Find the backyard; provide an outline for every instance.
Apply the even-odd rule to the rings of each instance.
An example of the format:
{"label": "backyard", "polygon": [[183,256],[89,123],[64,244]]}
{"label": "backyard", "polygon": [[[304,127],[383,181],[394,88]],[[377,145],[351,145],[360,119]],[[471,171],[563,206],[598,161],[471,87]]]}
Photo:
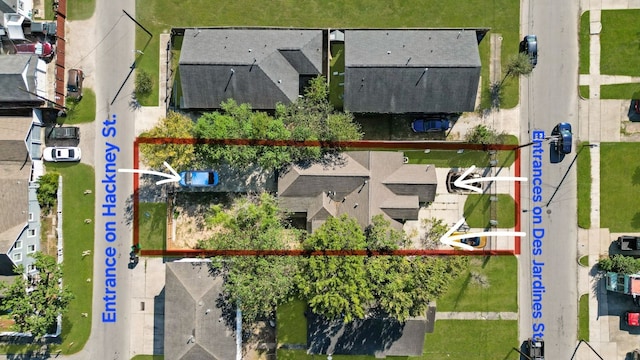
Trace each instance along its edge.
{"label": "backyard", "polygon": [[[323,0],[267,2],[252,0],[242,0],[217,4],[216,11],[209,11],[209,4],[194,0],[179,2],[163,0],[136,1],[136,19],[154,35],[144,52],[144,54],[159,54],[159,34],[168,33],[173,26],[195,27],[200,26],[269,26],[335,28],[366,28],[445,27],[490,28],[490,33],[500,34],[503,38],[501,54],[502,64],[506,64],[509,57],[517,53],[520,39],[519,32],[519,3],[507,0],[464,2],[421,0],[412,1],[410,5],[400,1],[372,0],[357,0],[346,2]],[[482,108],[489,108],[490,100],[487,95],[489,87],[490,38],[486,38],[480,44],[480,53],[482,65]],[[510,79],[504,84],[502,108],[511,108],[518,104],[518,79]],[[142,55],[138,67],[152,74],[157,80],[159,69],[159,56]],[[142,105],[153,106],[158,104],[158,84],[154,82],[154,89],[150,95],[139,99]],[[149,40],[149,35],[138,28],[136,34],[136,48],[142,48]],[[260,11],[253,11],[252,16],[247,17],[247,9],[254,9],[259,7]],[[429,13],[428,22],[424,16]]]}
{"label": "backyard", "polygon": [[[519,354],[511,349],[518,346],[518,322],[511,320],[494,321],[480,320],[437,320],[434,332],[426,335],[423,355],[418,357],[404,357],[404,359],[428,360],[435,359],[460,360],[472,359],[476,360],[491,359],[519,359]],[[492,257],[472,257],[468,270],[452,283],[450,289],[437,302],[437,311],[460,311],[464,312],[489,311],[517,312],[517,259],[512,256],[494,256]],[[294,301],[278,308],[276,321],[279,347],[284,344],[299,346],[305,346],[307,342],[307,323],[304,317],[305,303],[301,301]],[[277,352],[278,359],[295,360],[311,360],[318,357],[307,354],[305,349],[289,349],[279,348]],[[335,360],[375,360],[374,356],[356,355],[358,356],[332,355]]]}

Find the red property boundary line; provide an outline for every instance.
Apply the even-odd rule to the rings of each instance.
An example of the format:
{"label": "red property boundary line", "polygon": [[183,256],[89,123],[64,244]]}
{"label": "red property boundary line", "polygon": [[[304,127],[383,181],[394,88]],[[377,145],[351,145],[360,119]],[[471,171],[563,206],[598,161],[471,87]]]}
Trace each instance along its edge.
{"label": "red property boundary line", "polygon": [[[336,142],[314,141],[239,139],[205,139],[183,138],[143,138],[137,137],[133,145],[133,164],[135,168],[139,168],[139,144],[231,145],[236,146],[283,146],[314,147],[369,150],[378,149],[411,150],[423,150],[427,149],[440,150],[515,150],[515,176],[520,177],[520,148],[516,145],[492,144],[476,144],[441,142],[411,141],[378,141],[372,140]],[[141,256],[184,257],[189,258],[223,256],[417,256],[440,255],[520,255],[520,238],[514,237],[515,241],[514,250],[481,250],[476,251],[456,250],[409,250],[405,249],[384,251],[364,250],[213,250],[181,249],[175,250],[139,249],[139,173],[133,173],[133,248]],[[515,231],[521,231],[521,221],[520,198],[521,186],[520,182],[514,182],[515,208]]]}

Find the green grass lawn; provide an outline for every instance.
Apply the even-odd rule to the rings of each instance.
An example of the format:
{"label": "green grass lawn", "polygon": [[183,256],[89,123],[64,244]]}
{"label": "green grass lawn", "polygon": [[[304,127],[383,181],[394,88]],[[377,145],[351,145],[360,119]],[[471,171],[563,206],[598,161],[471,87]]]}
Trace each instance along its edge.
{"label": "green grass lawn", "polygon": [[589,148],[585,146],[589,143],[587,142],[581,142],[580,147],[581,151],[578,152],[577,167],[577,173],[578,181],[577,185],[578,205],[578,226],[584,229],[589,229],[591,226],[590,220],[591,204],[591,185],[592,181],[591,174],[591,160]]}
{"label": "green grass lawn", "polygon": [[519,348],[518,335],[518,322],[505,320],[501,321],[471,320],[464,321],[456,320],[438,320],[435,324],[434,333],[426,335],[423,356],[414,359],[429,360],[467,360],[471,359],[478,360],[488,359],[503,360],[520,360],[520,356],[512,347]]}
{"label": "green grass lawn", "polygon": [[[336,110],[343,110],[343,100],[341,96],[344,92],[344,86],[339,85],[344,82],[344,71],[345,67],[344,52],[344,43],[331,43],[331,52],[330,73],[329,77],[330,81],[330,98],[329,100]],[[334,75],[335,71],[339,74]]]}
{"label": "green grass lawn", "polygon": [[601,85],[600,88],[600,99],[635,99],[640,98],[640,83],[622,83],[624,84]]}
{"label": "green grass lawn", "polygon": [[582,14],[580,19],[579,38],[579,74],[589,74],[590,60],[590,14],[588,10]]}
{"label": "green grass lawn", "polygon": [[579,88],[579,94],[582,98],[587,99],[589,98],[590,94],[590,87],[587,85],[580,85]]}
{"label": "green grass lawn", "polygon": [[603,10],[601,13],[602,30],[600,34],[601,53],[600,66],[600,74],[617,75],[640,76],[640,70],[634,61],[629,61],[629,59],[636,59],[640,57],[640,24],[637,20],[640,16],[640,9],[634,9],[630,10]]}
{"label": "green grass lawn", "polygon": [[[404,152],[408,158],[410,164],[432,164],[440,168],[453,168],[458,167],[465,168],[474,165],[477,167],[489,167],[491,158],[488,152],[482,151],[466,150],[462,153],[452,150],[432,150],[427,153],[420,150],[413,150]],[[498,162],[497,167],[510,167],[515,160],[515,151],[498,151],[497,158]],[[516,144],[518,140],[511,136],[506,136],[505,139],[508,140],[505,144],[513,144],[514,138]]]}
{"label": "green grass lawn", "polygon": [[[94,242],[94,223],[84,224],[84,219],[94,219],[95,203],[94,193],[86,195],[82,194],[86,188],[94,191],[94,170],[89,166],[82,164],[46,164],[47,169],[56,169],[63,177],[63,197],[64,201],[63,216],[64,252],[64,282],[75,296],[75,299],[71,301],[68,312],[63,318],[62,338],[63,342],[59,347],[64,355],[79,352],[84,346],[89,336],[91,328],[92,300],[92,282],[86,282],[93,277],[93,254],[84,257],[80,256],[84,250],[93,250]],[[83,317],[81,313],[88,313],[89,317]]]}
{"label": "green grass lawn", "polygon": [[139,237],[141,249],[158,249],[162,250],[166,249],[166,233],[167,207],[166,203],[145,203],[141,202],[139,205]]}
{"label": "green grass lawn", "polygon": [[[473,228],[487,228],[491,227],[490,223],[491,217],[491,194],[471,194],[467,196],[464,207],[464,215],[466,219],[466,223]],[[515,200],[508,194],[497,194],[497,201],[495,204],[497,212],[496,219],[498,222],[498,228],[511,228],[515,226]]]}
{"label": "green grass lawn", "polygon": [[307,324],[304,315],[306,308],[306,303],[302,300],[295,300],[279,306],[276,312],[277,319],[276,323],[277,339],[278,344],[307,344]]}
{"label": "green grass lawn", "polygon": [[640,214],[634,206],[629,206],[629,199],[636,198],[640,191],[640,166],[629,168],[629,164],[636,164],[636,152],[640,150],[640,143],[604,143],[600,145],[601,156],[600,167],[601,183],[600,190],[601,212],[601,220],[600,227],[609,228],[611,232],[640,231]]}
{"label": "green grass lawn", "polygon": [[640,196],[640,167],[637,160],[640,149],[640,143],[600,143],[600,206],[600,228],[608,228],[612,232],[640,232],[640,210],[632,201]]}
{"label": "green grass lawn", "polygon": [[[360,27],[379,28],[426,27],[432,28],[445,27],[468,27],[491,28],[490,33],[499,33],[503,38],[501,56],[504,65],[510,56],[517,53],[519,44],[519,1],[501,0],[470,2],[460,2],[440,0],[414,0],[409,3],[397,0],[356,0],[345,2],[326,0],[309,0],[302,2],[291,0],[268,2],[253,0],[241,0],[215,4],[215,11],[211,11],[210,4],[199,0],[187,0],[180,2],[164,0],[136,1],[136,19],[154,35],[148,47],[142,51],[149,56],[143,55],[139,67],[152,74],[157,80],[158,72],[159,34],[168,32],[172,26],[268,26],[334,28],[355,28]],[[482,89],[489,89],[489,60],[490,40],[488,35],[480,44],[482,68]],[[514,107],[518,102],[518,79],[505,82],[503,108]],[[142,105],[154,106],[158,104],[158,84],[155,84],[153,93],[144,99],[139,99]],[[142,49],[150,38],[144,31],[138,28],[136,34],[136,49]],[[249,18],[246,9],[252,9],[259,5],[259,11],[253,11]],[[489,100],[483,99],[483,104],[489,104]]]}
{"label": "green grass lawn", "polygon": [[67,105],[68,109],[66,118],[58,118],[58,121],[63,120],[65,125],[69,125],[83,123],[88,123],[94,121],[96,114],[96,96],[93,90],[84,87],[83,94],[83,98],[79,102],[67,101]]}
{"label": "green grass lawn", "polygon": [[589,341],[589,294],[585,294],[580,297],[579,304],[579,321],[578,336],[578,340],[582,340]]}
{"label": "green grass lawn", "polygon": [[70,1],[67,2],[67,19],[72,21],[73,20],[85,20],[90,18],[93,14],[95,10],[95,0],[73,0],[72,2]]}
{"label": "green grass lawn", "polygon": [[[437,300],[437,311],[448,312],[452,311],[469,312],[487,311],[496,312],[518,312],[517,297],[517,260],[515,256],[474,256],[470,262],[468,270],[452,282],[448,291]],[[477,281],[478,277],[471,273],[484,275],[488,282],[488,286],[484,287]]]}

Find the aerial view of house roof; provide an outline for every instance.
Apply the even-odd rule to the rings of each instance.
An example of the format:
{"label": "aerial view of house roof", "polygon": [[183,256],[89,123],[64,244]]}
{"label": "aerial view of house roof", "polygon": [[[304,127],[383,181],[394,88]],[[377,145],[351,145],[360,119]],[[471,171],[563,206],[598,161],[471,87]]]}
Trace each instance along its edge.
{"label": "aerial view of house roof", "polygon": [[319,163],[306,167],[298,165],[293,166],[278,179],[278,195],[281,206],[292,213],[306,213],[308,230],[312,231],[318,227],[330,216],[338,216],[345,213],[355,218],[363,228],[369,225],[372,216],[382,214],[396,228],[402,228],[401,220],[417,219],[420,203],[434,201],[437,182],[435,167],[430,165],[405,164],[403,154],[399,152],[375,151],[355,151],[342,154],[340,160],[330,165]]}
{"label": "aerial view of house roof", "polygon": [[165,357],[169,359],[184,360],[221,360],[234,359],[236,355],[236,349],[235,330],[227,326],[227,322],[221,309],[218,305],[218,301],[221,294],[223,281],[221,277],[212,276],[207,262],[170,262],[166,265],[164,343]]}
{"label": "aerial view of house roof", "polygon": [[[25,142],[25,138],[29,131],[32,121],[31,117],[1,117],[0,122],[4,130],[0,134],[0,188],[4,191],[0,191],[0,254],[6,254],[22,231],[26,228],[27,223],[28,199],[28,190],[31,168],[31,162]],[[11,265],[5,262],[0,262],[0,273],[7,274],[12,272]]]}
{"label": "aerial view of house roof", "polygon": [[37,107],[42,105],[44,101],[31,93],[36,92],[36,73],[38,62],[38,55],[16,54],[9,56],[0,56],[0,86],[3,90],[0,94],[0,108],[20,108]]}
{"label": "aerial view of house roof", "polygon": [[232,98],[239,103],[250,103],[254,109],[274,109],[277,103],[289,103],[295,101],[303,92],[303,88],[308,80],[322,73],[326,52],[323,40],[325,31],[321,30],[277,29],[244,29],[240,28],[202,29],[185,30],[179,64],[182,93],[181,107],[185,109],[212,109],[219,108],[222,101]]}
{"label": "aerial view of house roof", "polygon": [[387,30],[345,30],[344,38],[345,48],[344,97],[344,109],[351,112],[366,113],[431,113],[446,112],[450,113],[474,111],[481,69],[481,65],[478,47],[479,40],[475,30],[431,29],[427,30],[413,29]]}

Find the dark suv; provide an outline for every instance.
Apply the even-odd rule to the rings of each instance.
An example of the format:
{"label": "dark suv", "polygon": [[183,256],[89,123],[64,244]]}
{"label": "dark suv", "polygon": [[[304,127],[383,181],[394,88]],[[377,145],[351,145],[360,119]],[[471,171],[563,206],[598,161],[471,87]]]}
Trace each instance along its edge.
{"label": "dark suv", "polygon": [[522,49],[529,57],[531,63],[534,68],[537,64],[537,58],[538,54],[537,43],[537,35],[526,35],[523,40],[523,45]]}

